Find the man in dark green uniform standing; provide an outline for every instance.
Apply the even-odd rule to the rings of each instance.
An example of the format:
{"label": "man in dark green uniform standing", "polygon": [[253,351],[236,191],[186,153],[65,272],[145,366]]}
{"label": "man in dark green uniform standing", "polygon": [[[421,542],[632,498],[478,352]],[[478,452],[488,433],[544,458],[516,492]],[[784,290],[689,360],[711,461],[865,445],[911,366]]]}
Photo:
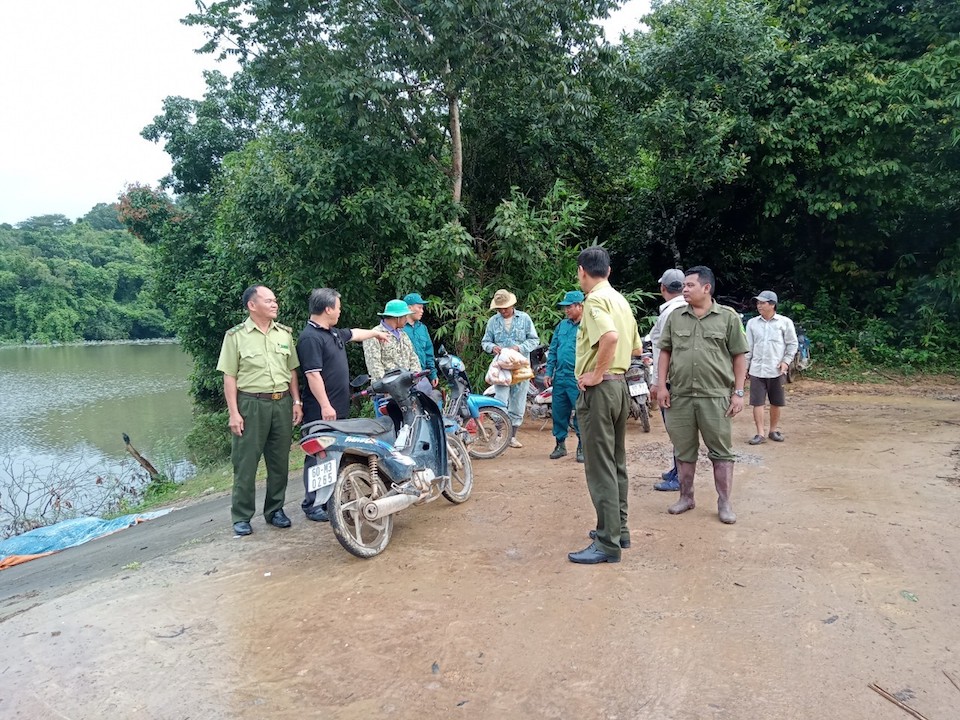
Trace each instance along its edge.
{"label": "man in dark green uniform standing", "polygon": [[708,450],[718,497],[718,516],[721,522],[731,525],[737,521],[731,502],[735,454],[732,443],[732,418],[743,410],[744,385],[747,366],[745,354],[749,348],[740,318],[732,308],[719,305],[713,298],[716,283],[714,273],[707,266],[697,266],[686,270],[682,293],[688,305],[675,309],[666,320],[659,342],[660,351],[656,397],[665,414],[667,430],[675,449],[681,495],[679,500],[668,508],[669,514],[680,514],[694,508],[694,479],[701,435]]}
{"label": "man in dark green uniform standing", "polygon": [[577,339],[575,372],[581,393],[577,405],[588,489],[597,514],[597,528],[589,533],[594,541],[584,550],[567,554],[571,562],[585,564],[620,561],[621,549],[629,547],[627,491],[628,487],[625,440],[630,398],[624,376],[634,352],[641,349],[641,341],[632,309],[623,296],[612,288],[607,280],[610,270],[609,254],[603,248],[594,246],[583,250],[578,257],[578,279],[586,297]]}
{"label": "man in dark green uniform standing", "polygon": [[274,293],[264,286],[256,285],[243,292],[242,301],[249,314],[248,318],[225,334],[217,367],[224,375],[224,394],[229,412],[229,427],[233,434],[232,453],[234,480],[231,511],[234,531],[238,535],[252,534],[250,521],[255,511],[255,488],[256,472],[260,457],[264,457],[267,473],[267,484],[263,510],[266,521],[277,528],[288,528],[292,524],[283,511],[289,468],[289,455],[293,425],[302,421],[302,410],[296,370],[299,364],[291,328],[277,323],[278,306]]}

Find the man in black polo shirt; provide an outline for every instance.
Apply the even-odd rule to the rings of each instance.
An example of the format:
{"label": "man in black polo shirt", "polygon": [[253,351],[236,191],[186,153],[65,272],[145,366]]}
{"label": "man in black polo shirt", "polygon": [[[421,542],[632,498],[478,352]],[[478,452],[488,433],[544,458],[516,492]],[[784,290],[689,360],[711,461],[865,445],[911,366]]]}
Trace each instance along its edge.
{"label": "man in black polo shirt", "polygon": [[[391,337],[383,330],[351,329],[336,328],[341,312],[340,293],[330,287],[312,290],[309,300],[310,316],[297,341],[297,350],[305,380],[301,394],[303,402],[303,424],[323,420],[345,419],[349,417],[350,400],[349,369],[345,346],[346,342],[359,342],[373,337],[385,343]],[[316,458],[309,455],[305,458],[303,473],[305,496],[301,506],[308,519],[316,521],[328,521],[325,507],[315,505],[316,493],[307,490],[308,469],[316,464]]]}

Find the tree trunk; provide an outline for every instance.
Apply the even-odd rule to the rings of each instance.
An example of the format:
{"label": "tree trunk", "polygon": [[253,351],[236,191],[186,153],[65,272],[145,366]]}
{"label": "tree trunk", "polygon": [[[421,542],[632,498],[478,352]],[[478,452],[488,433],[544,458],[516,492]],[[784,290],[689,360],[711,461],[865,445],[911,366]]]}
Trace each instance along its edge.
{"label": "tree trunk", "polygon": [[449,97],[449,121],[451,137],[451,152],[452,164],[451,168],[452,198],[455,205],[460,205],[462,192],[463,166],[463,154],[459,112],[459,98],[454,95]]}

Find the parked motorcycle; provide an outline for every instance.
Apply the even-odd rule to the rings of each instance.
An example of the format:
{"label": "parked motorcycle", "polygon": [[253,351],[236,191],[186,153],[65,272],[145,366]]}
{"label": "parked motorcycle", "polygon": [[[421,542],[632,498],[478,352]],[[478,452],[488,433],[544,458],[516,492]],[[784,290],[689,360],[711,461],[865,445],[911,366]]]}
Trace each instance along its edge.
{"label": "parked motorcycle", "polygon": [[304,426],[300,444],[305,453],[316,457],[318,463],[308,471],[308,489],[317,493],[316,504],[325,503],[334,535],[347,551],[360,558],[370,558],[384,551],[392,538],[394,514],[410,506],[431,502],[441,495],[454,504],[463,503],[469,498],[473,483],[472,462],[464,444],[457,435],[446,432],[442,411],[430,397],[415,388],[417,381],[429,373],[395,370],[387,374],[358,395],[385,394],[391,397],[386,406],[387,417],[312,422]]}
{"label": "parked motorcycle", "polygon": [[634,419],[639,419],[644,432],[650,432],[651,428],[650,421],[650,384],[652,380],[652,353],[646,351],[639,357],[632,357],[630,366],[625,374],[625,378],[630,396],[629,416]]}
{"label": "parked motorcycle", "polygon": [[801,373],[807,369],[811,362],[811,343],[803,327],[797,324],[795,327],[798,339],[798,350],[788,369],[786,378],[787,382],[792,383],[799,379]]}
{"label": "parked motorcycle", "polygon": [[454,421],[456,429],[471,456],[480,459],[491,459],[501,454],[508,446],[512,431],[511,423],[506,405],[494,397],[473,393],[464,364],[458,356],[449,355],[442,346],[438,350],[436,358],[437,369],[448,385],[450,390],[444,403],[443,412],[445,417]]}
{"label": "parked motorcycle", "polygon": [[528,403],[539,394],[547,389],[545,379],[546,375],[547,359],[549,349],[549,345],[540,345],[532,350],[530,354],[530,362],[534,377],[529,383],[528,388]]}

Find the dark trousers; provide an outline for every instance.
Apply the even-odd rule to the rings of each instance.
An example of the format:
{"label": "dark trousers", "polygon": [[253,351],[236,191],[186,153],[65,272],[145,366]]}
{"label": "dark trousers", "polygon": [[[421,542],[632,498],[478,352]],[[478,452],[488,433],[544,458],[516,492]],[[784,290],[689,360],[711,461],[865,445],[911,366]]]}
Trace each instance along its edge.
{"label": "dark trousers", "polygon": [[[554,377],[551,412],[552,410],[553,426],[552,433],[558,442],[565,441],[570,423],[570,418],[579,397],[579,390],[576,378],[572,375],[568,377],[563,376]],[[580,435],[579,422],[576,415],[573,420],[573,426],[579,440]]]}
{"label": "dark trousers", "polygon": [[265,518],[269,521],[275,512],[283,508],[289,469],[289,457],[292,434],[292,399],[289,395],[279,400],[260,399],[243,395],[238,395],[238,409],[244,421],[243,435],[232,438],[232,458],[234,473],[231,514],[233,522],[249,522],[255,511],[255,493],[256,473],[260,458],[264,458],[267,472],[266,491],[263,510]]}
{"label": "dark trousers", "polygon": [[605,553],[619,558],[621,551],[620,544],[621,534],[627,534],[628,505],[627,500],[628,483],[626,461],[625,439],[630,400],[626,383],[621,381],[604,381],[598,385],[586,388],[580,395],[577,405],[584,454],[587,485],[597,514],[596,542]]}

